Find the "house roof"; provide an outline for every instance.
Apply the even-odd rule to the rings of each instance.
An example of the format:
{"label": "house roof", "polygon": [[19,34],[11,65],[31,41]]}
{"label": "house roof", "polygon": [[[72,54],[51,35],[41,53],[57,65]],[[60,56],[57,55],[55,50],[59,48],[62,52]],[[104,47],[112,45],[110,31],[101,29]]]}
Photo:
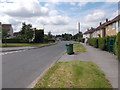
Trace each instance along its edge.
{"label": "house roof", "polygon": [[9,29],[13,26],[10,24],[2,24],[2,28],[6,28]]}
{"label": "house roof", "polygon": [[88,29],[84,34],[88,34],[92,33],[97,29],[93,28],[90,28],[92,29]]}
{"label": "house roof", "polygon": [[108,23],[110,21],[106,22],[97,27],[96,30],[104,29],[107,22]]}
{"label": "house roof", "polygon": [[108,25],[117,21],[120,20],[120,15],[117,16],[111,20],[107,23],[104,25]]}

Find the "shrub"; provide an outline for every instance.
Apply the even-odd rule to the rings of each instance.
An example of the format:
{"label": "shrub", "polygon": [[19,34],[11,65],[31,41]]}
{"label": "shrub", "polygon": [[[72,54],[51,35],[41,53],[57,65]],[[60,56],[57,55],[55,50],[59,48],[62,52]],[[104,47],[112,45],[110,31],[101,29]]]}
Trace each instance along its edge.
{"label": "shrub", "polygon": [[106,46],[105,48],[105,42],[106,44],[105,38],[99,38],[98,41],[98,48],[103,49],[101,50],[105,50]]}

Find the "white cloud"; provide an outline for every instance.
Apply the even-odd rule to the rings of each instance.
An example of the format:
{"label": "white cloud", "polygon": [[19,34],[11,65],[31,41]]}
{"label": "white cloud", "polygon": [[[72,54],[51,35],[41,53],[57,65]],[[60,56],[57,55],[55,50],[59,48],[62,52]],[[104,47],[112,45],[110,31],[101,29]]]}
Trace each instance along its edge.
{"label": "white cloud", "polygon": [[48,15],[48,9],[39,5],[39,2],[36,0],[28,0],[30,1],[26,0],[18,0],[20,1],[16,0],[12,3],[0,3],[0,12],[2,12],[13,17],[29,17],[40,16],[44,16]]}
{"label": "white cloud", "polygon": [[105,12],[102,10],[95,10],[95,12],[94,10],[92,14],[88,14],[85,18],[86,21],[89,22],[93,22],[100,21],[106,19]]}

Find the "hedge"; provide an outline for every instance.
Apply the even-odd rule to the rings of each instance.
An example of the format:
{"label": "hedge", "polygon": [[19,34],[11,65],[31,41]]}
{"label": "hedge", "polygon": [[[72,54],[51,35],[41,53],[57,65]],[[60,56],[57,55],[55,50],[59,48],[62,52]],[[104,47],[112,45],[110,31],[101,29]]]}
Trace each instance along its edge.
{"label": "hedge", "polygon": [[12,38],[14,39],[2,39],[2,43],[28,43],[20,39]]}
{"label": "hedge", "polygon": [[105,38],[98,38],[98,48],[102,49],[103,50],[107,49],[106,48],[106,43],[105,45],[106,41]]}
{"label": "hedge", "polygon": [[115,46],[115,50],[114,48],[115,51],[115,53],[118,57],[118,60],[120,60],[120,32],[119,32],[116,38]]}
{"label": "hedge", "polygon": [[114,49],[114,44],[115,42],[114,41],[112,42],[113,46],[111,48],[110,44],[111,45],[110,39],[111,39],[115,40],[116,38],[116,36],[110,36],[112,37],[107,36],[109,37],[99,38],[95,38],[89,39],[89,45],[94,46],[96,48],[100,48],[100,49],[108,51],[114,53],[115,50],[119,50],[118,49]]}
{"label": "hedge", "polygon": [[97,38],[93,38],[88,40],[89,45],[94,46],[96,48],[98,48],[98,39]]}

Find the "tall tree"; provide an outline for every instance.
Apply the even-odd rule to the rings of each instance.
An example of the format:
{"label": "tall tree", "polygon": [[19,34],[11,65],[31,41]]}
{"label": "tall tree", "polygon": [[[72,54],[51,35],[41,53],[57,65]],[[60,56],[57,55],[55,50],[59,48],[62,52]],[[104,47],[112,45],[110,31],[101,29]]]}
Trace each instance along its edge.
{"label": "tall tree", "polygon": [[34,33],[33,28],[32,30],[32,25],[30,24],[26,24],[25,22],[23,23],[22,24],[21,36],[21,40],[22,39],[27,42],[30,42],[32,40]]}

